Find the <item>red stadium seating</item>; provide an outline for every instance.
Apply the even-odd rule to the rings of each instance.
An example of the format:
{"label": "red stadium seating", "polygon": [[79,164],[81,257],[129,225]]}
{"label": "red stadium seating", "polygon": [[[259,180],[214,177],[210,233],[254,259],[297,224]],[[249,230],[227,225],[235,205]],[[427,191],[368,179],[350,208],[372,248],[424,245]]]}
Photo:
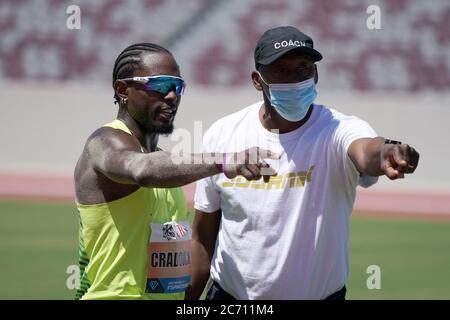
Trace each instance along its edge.
{"label": "red stadium seating", "polygon": [[370,30],[366,27],[367,9],[372,1],[320,0],[250,0],[246,1],[170,0],[127,1],[123,0],[75,1],[81,8],[81,30],[69,30],[66,25],[68,3],[55,0],[1,0],[0,5],[0,77],[4,79],[38,79],[84,81],[104,81],[110,79],[115,58],[124,47],[135,42],[154,42],[162,44],[172,51],[181,65],[183,75],[189,82],[207,85],[249,85],[250,72],[253,68],[253,49],[258,38],[266,29],[280,25],[295,25],[313,37],[317,49],[323,53],[324,59],[319,64],[321,86],[336,89],[420,91],[426,90],[445,91],[450,90],[450,1],[444,0],[423,1],[419,0],[380,1],[382,30]]}

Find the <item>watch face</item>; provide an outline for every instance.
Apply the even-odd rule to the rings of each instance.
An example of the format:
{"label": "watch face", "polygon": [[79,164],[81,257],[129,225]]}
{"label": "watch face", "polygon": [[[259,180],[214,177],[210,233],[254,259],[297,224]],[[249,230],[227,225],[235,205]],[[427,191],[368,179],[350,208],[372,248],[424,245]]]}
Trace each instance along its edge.
{"label": "watch face", "polygon": [[399,141],[389,139],[385,139],[385,144],[403,144]]}

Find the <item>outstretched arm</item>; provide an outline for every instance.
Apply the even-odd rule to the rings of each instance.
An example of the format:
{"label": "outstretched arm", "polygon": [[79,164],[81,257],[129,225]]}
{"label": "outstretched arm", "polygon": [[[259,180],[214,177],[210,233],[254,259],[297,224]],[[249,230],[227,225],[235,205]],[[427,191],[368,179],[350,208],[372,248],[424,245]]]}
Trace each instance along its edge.
{"label": "outstretched arm", "polygon": [[[223,172],[222,162],[223,154],[192,154],[184,156],[183,161],[173,158],[172,153],[161,151],[146,153],[141,152],[141,147],[135,138],[125,133],[109,128],[103,128],[100,132],[94,135],[87,144],[87,151],[94,170],[103,174],[113,181],[124,184],[135,184],[145,187],[175,187],[185,185],[200,179]],[[269,168],[268,164],[264,162],[261,158],[278,158],[278,156],[268,151],[256,148],[252,148],[237,154],[241,160],[238,164],[227,164],[226,169],[228,176],[242,175],[249,180],[258,180],[263,176],[266,180],[271,176],[276,175],[275,170],[268,170],[261,174],[261,168]]]}
{"label": "outstretched arm", "polygon": [[404,178],[404,174],[409,174],[414,172],[418,164],[419,158],[419,153],[412,147],[407,144],[385,144],[385,138],[380,137],[374,138],[366,138],[358,139],[352,142],[348,150],[349,155],[360,173],[370,176],[378,176],[385,175],[392,180]]}

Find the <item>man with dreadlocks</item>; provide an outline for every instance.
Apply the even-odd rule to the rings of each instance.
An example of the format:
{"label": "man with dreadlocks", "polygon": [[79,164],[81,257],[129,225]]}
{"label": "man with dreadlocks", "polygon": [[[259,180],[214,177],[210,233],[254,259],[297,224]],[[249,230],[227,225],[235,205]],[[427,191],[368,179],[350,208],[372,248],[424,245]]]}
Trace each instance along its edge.
{"label": "man with dreadlocks", "polygon": [[[252,148],[233,154],[202,154],[183,155],[183,159],[191,160],[175,164],[170,154],[157,148],[159,134],[170,134],[173,130],[173,122],[186,84],[180,75],[179,67],[171,53],[157,44],[143,43],[129,46],[116,59],[113,75],[114,98],[119,107],[116,119],[93,132],[87,141],[75,169],[75,183],[76,201],[80,217],[80,285],[76,299],[182,299],[190,280],[191,259],[189,245],[192,232],[187,217],[187,209],[181,186],[209,176],[223,173],[230,177],[241,175],[250,180],[268,179],[276,174],[262,158],[278,159],[278,156],[266,150]],[[222,163],[222,159],[240,159],[241,161]]]}

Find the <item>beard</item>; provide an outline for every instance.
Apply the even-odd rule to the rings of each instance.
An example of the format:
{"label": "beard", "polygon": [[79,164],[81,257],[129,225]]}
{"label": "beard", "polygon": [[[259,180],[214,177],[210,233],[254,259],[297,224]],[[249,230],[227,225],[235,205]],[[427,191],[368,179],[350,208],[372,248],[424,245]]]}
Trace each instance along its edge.
{"label": "beard", "polygon": [[161,121],[160,116],[161,109],[160,111],[159,109],[157,115],[158,115],[157,119],[152,118],[150,122],[150,127],[148,128],[151,132],[159,134],[162,134],[166,136],[174,132],[174,123],[177,112],[178,111],[176,107],[171,107],[174,109],[170,110],[173,112],[170,121]]}
{"label": "beard", "polygon": [[172,133],[173,133],[174,127],[173,123],[153,123],[149,129],[150,131],[154,133],[166,135],[166,136]]}
{"label": "beard", "polygon": [[171,118],[168,122],[168,119],[161,118],[160,114],[162,110],[158,109],[153,113],[149,114],[144,112],[136,113],[135,112],[132,116],[129,112],[130,115],[145,132],[166,135],[166,136],[174,132],[174,122],[177,111],[176,109]]}
{"label": "beard", "polygon": [[175,114],[174,117],[171,122],[164,122],[153,119],[148,119],[144,121],[139,122],[141,126],[143,126],[147,132],[151,133],[160,134],[167,136],[172,133],[173,133],[174,129],[174,124]]}

